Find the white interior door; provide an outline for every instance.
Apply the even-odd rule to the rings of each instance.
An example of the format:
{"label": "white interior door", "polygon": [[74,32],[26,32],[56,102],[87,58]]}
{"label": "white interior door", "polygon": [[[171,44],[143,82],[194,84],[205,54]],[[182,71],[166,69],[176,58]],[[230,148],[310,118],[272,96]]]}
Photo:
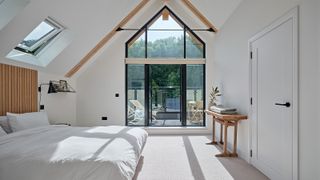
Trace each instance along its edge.
{"label": "white interior door", "polygon": [[297,43],[296,39],[297,31],[297,10],[287,15],[250,40],[250,46],[252,54],[251,65],[251,87],[253,101],[252,105],[251,122],[252,131],[251,134],[252,156],[251,163],[270,178],[280,180],[287,180],[296,179],[296,149],[297,141],[295,129],[297,125],[296,118],[297,96],[297,83],[296,72],[297,58],[296,54],[297,48]]}

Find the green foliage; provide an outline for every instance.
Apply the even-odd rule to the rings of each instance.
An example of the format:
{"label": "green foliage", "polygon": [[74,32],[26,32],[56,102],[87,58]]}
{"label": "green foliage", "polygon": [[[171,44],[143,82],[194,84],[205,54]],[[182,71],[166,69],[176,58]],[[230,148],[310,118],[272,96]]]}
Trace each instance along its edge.
{"label": "green foliage", "polygon": [[[148,58],[183,58],[184,56],[184,47],[183,36],[177,38],[172,36],[167,38],[155,40],[154,42],[148,40],[147,47]],[[202,58],[203,56],[203,46],[198,43],[194,40],[191,37],[187,36],[186,41],[186,52],[187,58]],[[128,57],[131,58],[145,58],[145,50],[146,52],[145,44],[145,40],[143,39],[139,39],[131,45],[128,49]]]}
{"label": "green foliage", "polygon": [[167,97],[172,98],[174,98],[180,96],[180,78],[181,80],[180,73],[180,65],[151,65],[150,68],[151,75],[150,79],[152,80],[152,88],[153,94],[157,94],[160,90],[166,90],[167,92]]}
{"label": "green foliage", "polygon": [[189,36],[187,36],[186,39],[186,57],[189,58],[203,58],[203,48],[204,48],[202,44],[200,44],[194,39],[193,39]]}
{"label": "green foliage", "polygon": [[187,84],[188,88],[193,89],[202,89],[203,87],[204,70],[203,65],[187,65]]}
{"label": "green foliage", "polygon": [[210,97],[209,106],[213,106],[216,105],[216,99],[217,101],[216,97],[223,95],[221,94],[219,89],[217,88],[219,87],[212,87],[212,89],[210,93]]}
{"label": "green foliage", "polygon": [[145,56],[145,41],[141,39],[137,41],[129,48],[128,49],[128,57],[133,58],[144,58]]}
{"label": "green foliage", "polygon": [[[181,83],[181,71],[180,65],[150,65],[150,69],[149,79],[151,80],[152,100],[154,102],[158,99],[158,95],[162,94],[162,101],[166,98],[176,98],[180,97]],[[177,37],[171,36],[171,37],[160,39],[153,41],[148,41],[147,48],[148,58],[184,58],[184,47],[183,36]],[[187,89],[203,89],[204,71],[203,65],[187,65]],[[196,39],[192,39],[190,36],[186,36],[186,52],[187,58],[203,58],[203,45],[198,43]],[[146,47],[145,46],[145,39],[140,38],[128,48],[128,58],[145,58]],[[143,81],[144,73],[144,69],[137,66],[131,66],[128,69],[128,77],[134,81]],[[165,102],[155,102],[160,103],[164,104]],[[129,86],[130,89],[130,83]]]}
{"label": "green foliage", "polygon": [[159,39],[153,42],[149,41],[148,42],[148,57],[155,58],[183,58],[184,55],[183,50],[183,36],[182,36],[178,38],[174,37],[169,37],[165,39]]}
{"label": "green foliage", "polygon": [[128,89],[143,89],[144,83],[144,65],[138,65],[130,64],[129,63],[127,72],[128,82]]}

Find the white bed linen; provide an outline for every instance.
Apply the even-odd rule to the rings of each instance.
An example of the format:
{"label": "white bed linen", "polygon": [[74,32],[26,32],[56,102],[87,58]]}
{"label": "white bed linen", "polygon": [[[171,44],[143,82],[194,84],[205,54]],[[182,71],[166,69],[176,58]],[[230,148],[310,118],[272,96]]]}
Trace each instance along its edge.
{"label": "white bed linen", "polygon": [[135,170],[147,137],[146,131],[140,128],[130,128],[121,126],[89,127],[50,126],[49,126],[45,126],[21,131],[0,137],[0,179],[11,180],[101,180],[125,180],[130,179],[134,176]]}
{"label": "white bed linen", "polygon": [[0,137],[3,136],[7,135],[7,134],[0,125]]}

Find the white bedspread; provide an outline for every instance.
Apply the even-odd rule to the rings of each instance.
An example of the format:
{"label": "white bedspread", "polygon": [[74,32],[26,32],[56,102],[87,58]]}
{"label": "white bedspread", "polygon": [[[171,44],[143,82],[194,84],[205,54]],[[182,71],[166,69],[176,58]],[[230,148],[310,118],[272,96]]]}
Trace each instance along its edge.
{"label": "white bedspread", "polygon": [[101,180],[123,180],[132,179],[142,150],[147,138],[147,132],[140,128],[131,128],[119,126],[91,127],[45,126],[11,134],[0,138],[0,179],[3,180]]}

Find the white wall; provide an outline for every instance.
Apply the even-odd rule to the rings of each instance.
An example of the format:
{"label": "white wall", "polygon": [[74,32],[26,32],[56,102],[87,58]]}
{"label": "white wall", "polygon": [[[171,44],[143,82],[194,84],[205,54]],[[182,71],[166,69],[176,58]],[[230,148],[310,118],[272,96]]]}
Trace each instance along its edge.
{"label": "white wall", "polygon": [[[125,50],[124,45],[125,40],[122,38],[117,39],[117,41],[122,43],[114,43],[111,48],[101,54],[98,60],[91,65],[89,69],[82,74],[80,76],[77,80],[77,124],[81,126],[111,125],[125,125],[125,104],[124,106],[125,98],[125,73],[124,54]],[[102,116],[107,116],[109,120],[105,121],[100,120]],[[119,93],[120,97],[115,97],[115,93]]]}
{"label": "white wall", "polygon": [[[51,124],[60,123],[69,123],[73,125],[77,124],[76,123],[76,93],[61,93],[47,94],[48,90],[48,85],[44,85],[46,86],[42,86],[42,93],[41,104],[45,105],[45,111],[47,112],[49,120]],[[49,83],[50,80],[67,80],[67,81],[76,91],[76,82],[74,79],[70,79],[62,77],[57,75],[44,73],[42,72],[38,72],[38,84],[45,83]],[[38,99],[39,100],[40,93],[37,94],[39,94]]]}
{"label": "white wall", "polygon": [[[319,76],[320,77],[320,13],[319,8],[320,10],[320,0],[318,3],[318,16],[317,14],[318,20],[317,19],[318,25],[318,78]],[[318,151],[316,152],[320,152],[320,131],[318,131]],[[320,129],[320,111],[318,111],[318,118],[317,116],[318,124],[318,129]],[[318,79],[318,88],[317,92],[320,92],[320,78]],[[320,94],[318,97],[318,101],[316,102],[318,102],[317,107],[320,107]],[[320,155],[318,155],[318,167],[320,167]],[[318,171],[318,177],[320,177],[320,171]]]}
{"label": "white wall", "polygon": [[[319,95],[316,87],[319,79],[317,75],[318,69],[318,64],[317,60],[318,56],[317,52],[318,50],[317,45],[318,45],[316,36],[319,36],[317,29],[318,15],[317,11],[319,11],[316,4],[317,0],[306,0],[301,2],[300,30],[300,117],[299,121],[300,125],[299,132],[300,130],[299,141],[300,145],[299,149],[300,161],[300,177],[306,179],[311,179],[315,177],[319,170],[319,165],[316,157],[319,156],[317,149],[317,141],[312,141],[309,137],[318,137],[318,129],[316,125],[319,119],[317,115],[319,106],[317,100]],[[316,179],[320,179],[319,175]]]}
{"label": "white wall", "polygon": [[[318,68],[317,59],[318,58],[316,37],[317,31],[317,11],[316,7],[317,0],[303,0],[299,1],[289,0],[244,0],[223,27],[215,38],[213,51],[214,53],[214,65],[215,81],[223,82],[223,88],[224,102],[228,105],[236,106],[241,113],[248,114],[249,94],[249,73],[248,50],[248,41],[251,37],[292,8],[298,4],[300,4],[300,76],[300,125],[299,129],[300,133],[299,137],[300,173],[300,179],[316,179],[318,168],[315,156],[318,154],[316,141],[312,141],[310,137],[317,137],[317,127],[313,125],[317,123],[317,103],[315,99],[318,90],[314,88],[318,78],[317,73]],[[239,128],[239,151],[243,153],[249,152],[249,137],[248,130],[249,126],[248,122],[242,122]]]}

